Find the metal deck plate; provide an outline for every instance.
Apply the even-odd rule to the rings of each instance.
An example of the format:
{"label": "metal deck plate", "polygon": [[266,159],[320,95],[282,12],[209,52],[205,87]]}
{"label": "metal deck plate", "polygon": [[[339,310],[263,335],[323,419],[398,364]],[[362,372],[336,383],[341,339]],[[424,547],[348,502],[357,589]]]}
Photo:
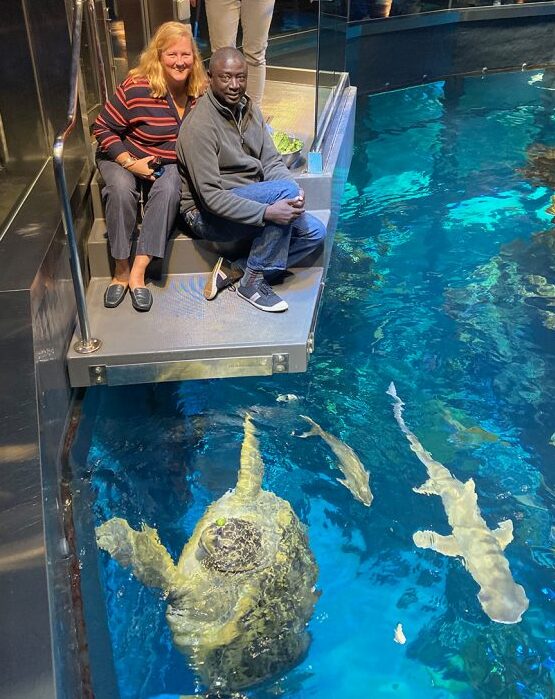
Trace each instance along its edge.
{"label": "metal deck plate", "polygon": [[[68,353],[68,367],[72,386],[83,386],[99,383],[115,384],[212,376],[231,376],[273,373],[278,355],[284,355],[281,371],[304,371],[306,367],[306,349],[320,293],[323,270],[319,268],[297,268],[275,289],[289,304],[288,312],[275,314],[261,312],[227,289],[211,302],[205,300],[202,294],[207,274],[171,275],[149,285],[153,295],[153,307],[149,313],[138,313],[132,307],[129,295],[116,309],[104,309],[103,295],[109,278],[96,278],[91,281],[87,294],[92,335],[102,341],[102,348],[93,354],[81,355],[74,351],[75,335]],[[185,367],[181,373],[175,362],[214,359],[204,367],[198,363],[196,371]],[[158,368],[142,372],[138,367],[145,364],[157,364]],[[119,367],[117,372],[110,367]]]}

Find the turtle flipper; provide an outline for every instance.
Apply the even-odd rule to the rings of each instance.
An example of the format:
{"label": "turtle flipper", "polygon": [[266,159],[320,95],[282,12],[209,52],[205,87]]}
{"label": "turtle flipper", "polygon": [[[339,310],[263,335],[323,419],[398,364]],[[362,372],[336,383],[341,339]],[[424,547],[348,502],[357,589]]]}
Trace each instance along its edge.
{"label": "turtle flipper", "polygon": [[244,420],[244,437],[241,452],[240,468],[237,485],[235,489],[236,496],[242,499],[249,499],[257,496],[260,491],[261,487],[264,470],[264,465],[260,454],[259,443],[252,421],[250,414],[246,413]]}
{"label": "turtle flipper", "polygon": [[135,576],[146,586],[160,588],[166,593],[176,588],[179,576],[174,562],[165,547],[161,543],[155,530],[143,524],[142,531],[138,532],[131,528],[126,520],[119,518],[113,518],[96,528],[97,545],[106,551],[124,567],[131,567]]}

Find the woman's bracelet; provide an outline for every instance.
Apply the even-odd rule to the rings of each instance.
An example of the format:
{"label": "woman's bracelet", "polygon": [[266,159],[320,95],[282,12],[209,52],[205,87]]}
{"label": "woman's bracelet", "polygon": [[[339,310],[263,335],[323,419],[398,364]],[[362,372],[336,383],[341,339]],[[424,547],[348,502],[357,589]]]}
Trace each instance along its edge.
{"label": "woman's bracelet", "polygon": [[127,169],[136,162],[136,158],[129,156],[129,157],[124,160],[125,161],[120,162],[120,165],[125,169]]}

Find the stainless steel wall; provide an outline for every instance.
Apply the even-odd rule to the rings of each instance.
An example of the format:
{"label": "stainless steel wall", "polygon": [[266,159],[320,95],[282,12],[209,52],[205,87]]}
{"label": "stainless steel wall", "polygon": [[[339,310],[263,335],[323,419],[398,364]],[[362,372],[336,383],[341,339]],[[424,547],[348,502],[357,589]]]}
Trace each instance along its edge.
{"label": "stainless steel wall", "polygon": [[[67,562],[61,517],[59,453],[71,397],[65,370],[65,353],[75,313],[67,256],[49,153],[55,130],[63,124],[67,100],[69,65],[69,33],[64,0],[43,0],[39,3],[0,0],[0,56],[0,107],[9,156],[0,175],[0,183],[13,184],[18,173],[25,172],[29,177],[18,194],[18,212],[0,222],[0,290],[0,694],[3,699],[45,699],[81,696]],[[84,197],[90,175],[83,132],[78,129],[69,144],[68,180],[85,229],[91,223]]]}

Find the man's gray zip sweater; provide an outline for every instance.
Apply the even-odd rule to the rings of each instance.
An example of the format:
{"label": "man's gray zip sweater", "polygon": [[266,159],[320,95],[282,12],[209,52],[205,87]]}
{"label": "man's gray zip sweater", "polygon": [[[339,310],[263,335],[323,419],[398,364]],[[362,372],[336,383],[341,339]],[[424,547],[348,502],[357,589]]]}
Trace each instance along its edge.
{"label": "man's gray zip sweater", "polygon": [[179,133],[176,150],[182,182],[181,209],[182,214],[194,207],[239,223],[260,226],[264,225],[264,215],[267,205],[242,198],[228,190],[257,182],[284,179],[293,179],[276,150],[258,107],[245,97],[241,105],[238,118],[215,98],[209,89],[184,120]]}

